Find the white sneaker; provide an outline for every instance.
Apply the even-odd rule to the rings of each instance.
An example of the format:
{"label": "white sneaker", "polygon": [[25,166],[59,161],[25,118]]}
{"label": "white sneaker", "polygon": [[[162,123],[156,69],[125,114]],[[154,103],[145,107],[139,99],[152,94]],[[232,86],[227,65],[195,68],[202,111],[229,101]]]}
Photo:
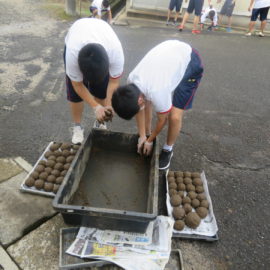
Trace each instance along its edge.
{"label": "white sneaker", "polygon": [[251,36],[252,35],[251,32],[249,32],[244,35],[246,36]]}
{"label": "white sneaker", "polygon": [[72,143],[75,144],[82,143],[84,139],[84,129],[83,129],[79,126],[74,126],[73,128]]}
{"label": "white sneaker", "polygon": [[99,123],[96,119],[93,126],[93,128],[102,129],[106,130],[107,128],[107,127],[106,123],[103,124]]}
{"label": "white sneaker", "polygon": [[258,35],[261,37],[264,37],[265,35],[261,32],[260,31]]}

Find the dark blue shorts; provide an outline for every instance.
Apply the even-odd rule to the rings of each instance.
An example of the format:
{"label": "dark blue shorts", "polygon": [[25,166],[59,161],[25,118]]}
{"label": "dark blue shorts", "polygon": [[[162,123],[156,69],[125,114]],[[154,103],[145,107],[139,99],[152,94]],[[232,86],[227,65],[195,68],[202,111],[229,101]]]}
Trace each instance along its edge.
{"label": "dark blue shorts", "polygon": [[[104,99],[106,98],[107,88],[109,81],[109,74],[108,74],[102,83],[96,84],[88,82],[90,81],[84,80],[83,79],[83,83],[85,86],[93,96],[100,99]],[[80,102],[84,100],[78,95],[74,89],[71,81],[69,77],[66,74],[66,83],[67,99],[72,102]],[[64,61],[64,65],[65,63],[65,54],[66,48],[64,48],[64,55],[63,53]]]}
{"label": "dark blue shorts", "polygon": [[92,6],[89,7],[90,13],[93,13],[96,9],[97,11],[97,8]]}
{"label": "dark blue shorts", "polygon": [[254,9],[252,10],[251,21],[256,21],[259,15],[260,15],[260,21],[264,21],[268,18],[267,17],[269,9],[269,7],[265,7],[265,8]]}
{"label": "dark blue shorts", "polygon": [[225,15],[229,17],[231,17],[235,6],[235,3],[232,2],[232,0],[226,0],[224,4],[221,9],[220,13],[221,15]]}
{"label": "dark blue shorts", "polygon": [[182,0],[170,0],[169,6],[169,10],[170,10],[172,11],[175,7],[176,12],[179,12],[182,4]]}
{"label": "dark blue shorts", "polygon": [[204,0],[190,0],[187,10],[187,11],[189,14],[193,13],[194,9],[195,10],[195,14],[196,16],[200,16],[202,11],[203,3],[204,5]]}
{"label": "dark blue shorts", "polygon": [[194,49],[192,49],[191,58],[190,62],[187,67],[185,74],[181,81],[174,91],[173,98],[173,106],[176,107],[180,109],[186,110],[192,108],[193,99],[196,91],[200,83],[201,79],[203,75],[203,70],[204,70],[200,56],[198,52]]}

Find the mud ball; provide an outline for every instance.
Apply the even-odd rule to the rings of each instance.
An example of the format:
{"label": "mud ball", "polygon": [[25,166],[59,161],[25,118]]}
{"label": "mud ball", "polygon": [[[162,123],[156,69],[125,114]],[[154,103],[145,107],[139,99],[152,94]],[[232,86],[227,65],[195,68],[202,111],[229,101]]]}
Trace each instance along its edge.
{"label": "mud ball", "polygon": [[47,167],[43,170],[47,173],[48,173],[48,175],[51,173],[52,169],[51,167]]}
{"label": "mud ball", "polygon": [[204,190],[203,186],[196,186],[196,192],[199,193],[203,193],[204,191]]}
{"label": "mud ball", "polygon": [[36,180],[34,184],[35,188],[39,189],[39,190],[43,188],[44,184],[44,181],[40,179]]}
{"label": "mud ball", "polygon": [[189,185],[187,184],[192,184],[192,179],[188,177],[185,177],[183,181],[185,183],[183,184]]}
{"label": "mud ball", "polygon": [[169,185],[169,189],[177,189],[177,184],[175,183],[170,183]]}
{"label": "mud ball", "polygon": [[176,179],[176,183],[179,184],[184,182],[182,177],[177,177]]}
{"label": "mud ball", "polygon": [[190,197],[186,196],[185,196],[182,201],[182,204],[189,203],[190,205],[191,201]]}
{"label": "mud ball", "polygon": [[193,229],[196,229],[200,224],[201,220],[197,213],[193,212],[189,212],[191,213],[188,213],[185,219],[185,224],[189,227]]}
{"label": "mud ball", "polygon": [[47,166],[48,167],[53,168],[56,163],[54,160],[48,160],[47,163],[46,167]]}
{"label": "mud ball", "polygon": [[40,160],[38,163],[38,165],[41,165],[46,166],[46,161],[44,160]]}
{"label": "mud ball", "polygon": [[190,179],[191,175],[191,172],[187,171],[185,172],[184,173],[184,177],[189,177]]}
{"label": "mud ball", "polygon": [[174,207],[173,210],[172,214],[173,214],[174,219],[179,220],[179,219],[183,219],[185,215],[185,210],[183,208],[179,207]]}
{"label": "mud ball", "polygon": [[204,200],[206,200],[206,198],[205,194],[198,194],[196,198],[201,201]]}
{"label": "mud ball", "polygon": [[47,179],[48,182],[54,183],[56,180],[56,176],[52,175],[49,175]]}
{"label": "mud ball", "polygon": [[200,204],[201,207],[204,207],[208,209],[209,207],[209,202],[206,200],[202,200]]}
{"label": "mud ball", "polygon": [[60,148],[62,151],[65,150],[69,150],[71,147],[72,146],[68,143],[63,143]]}
{"label": "mud ball", "polygon": [[191,191],[195,191],[195,186],[191,184],[188,184],[186,187],[186,189],[188,192]]}
{"label": "mud ball", "polygon": [[61,176],[65,176],[67,172],[67,170],[63,170],[60,174]]}
{"label": "mud ball", "polygon": [[174,225],[174,229],[180,231],[184,229],[185,225],[184,221],[180,220],[176,220],[178,221],[175,221]]}
{"label": "mud ball", "polygon": [[182,179],[184,175],[183,172],[180,171],[176,171],[174,174],[176,178],[178,177],[182,177]]}
{"label": "mud ball", "polygon": [[48,151],[44,154],[45,158],[49,159],[47,158],[52,155],[53,155],[53,152],[52,151]]}
{"label": "mud ball", "polygon": [[57,193],[58,189],[59,189],[59,185],[58,184],[54,184],[53,187],[53,192],[56,193]]}
{"label": "mud ball", "polygon": [[51,192],[53,189],[54,184],[49,182],[45,182],[44,186],[44,190],[47,192]]}
{"label": "mud ball", "polygon": [[173,195],[170,200],[172,206],[179,206],[180,205],[182,200],[180,196],[178,195]]}
{"label": "mud ball", "polygon": [[196,198],[197,197],[197,193],[193,191],[189,191],[191,192],[188,192],[187,196],[192,200]]}
{"label": "mud ball", "polygon": [[34,186],[35,182],[35,179],[34,178],[30,176],[31,177],[27,178],[26,182],[25,180],[25,185],[29,187],[30,187]]}
{"label": "mud ball", "polygon": [[181,191],[185,191],[186,189],[186,185],[182,183],[178,184],[178,190]]}
{"label": "mud ball", "polygon": [[174,196],[172,195],[176,195],[179,193],[174,189],[170,189],[169,192],[170,197]]}
{"label": "mud ball", "polygon": [[55,150],[54,155],[57,157],[62,155],[62,152],[60,151],[56,151]]}
{"label": "mud ball", "polygon": [[45,167],[44,165],[39,165],[35,168],[35,172],[36,171],[40,173],[44,171]]}
{"label": "mud ball", "polygon": [[54,175],[56,177],[60,176],[60,171],[56,169],[53,169],[51,173],[51,175]]}
{"label": "mud ball", "polygon": [[193,181],[192,181],[195,186],[202,186],[203,184],[202,180],[199,178],[194,178]]}
{"label": "mud ball", "polygon": [[184,197],[184,191],[178,191],[178,195],[182,198]]}
{"label": "mud ball", "polygon": [[49,149],[52,151],[56,151],[60,146],[60,144],[56,143],[55,143],[51,145]]}
{"label": "mud ball", "polygon": [[74,155],[71,155],[67,157],[66,161],[67,163],[71,163],[73,161],[74,157]]}
{"label": "mud ball", "polygon": [[63,163],[63,165],[66,161],[65,157],[61,156],[60,156],[56,158],[56,162],[61,163]]}
{"label": "mud ball", "polygon": [[194,199],[191,201],[191,205],[195,208],[199,207],[200,205],[200,201],[198,199]]}
{"label": "mud ball", "polygon": [[54,160],[55,161],[56,160],[56,156],[54,155],[50,155],[48,158],[48,160]]}
{"label": "mud ball", "polygon": [[54,167],[54,169],[61,171],[63,170],[64,165],[61,163],[56,163]]}
{"label": "mud ball", "polygon": [[203,219],[204,218],[208,215],[208,210],[204,207],[199,207],[196,209],[196,213],[200,216],[199,217]]}
{"label": "mud ball", "polygon": [[39,176],[39,172],[35,171],[33,171],[30,176],[35,179],[37,179]]}
{"label": "mud ball", "polygon": [[48,173],[44,171],[45,172],[40,173],[39,178],[43,180],[46,180],[48,176]]}
{"label": "mud ball", "polygon": [[200,176],[200,173],[194,172],[195,173],[191,173],[191,177],[194,178],[200,178],[201,174]]}
{"label": "mud ball", "polygon": [[186,214],[187,214],[192,211],[192,206],[189,204],[187,203],[183,205],[183,209],[185,210]]}
{"label": "mud ball", "polygon": [[57,184],[61,184],[63,181],[64,177],[60,176],[61,177],[57,177],[55,183]]}
{"label": "mud ball", "polygon": [[70,163],[66,163],[64,166],[64,169],[67,170],[69,169],[70,165]]}
{"label": "mud ball", "polygon": [[62,155],[65,157],[68,157],[70,155],[70,151],[65,149],[65,150],[62,151]]}
{"label": "mud ball", "polygon": [[169,182],[167,183],[175,183],[175,178],[173,177],[169,177],[167,181]]}
{"label": "mud ball", "polygon": [[174,177],[174,172],[173,171],[169,171],[167,175],[167,177]]}
{"label": "mud ball", "polygon": [[78,150],[80,147],[80,145],[73,145],[72,148],[76,150]]}

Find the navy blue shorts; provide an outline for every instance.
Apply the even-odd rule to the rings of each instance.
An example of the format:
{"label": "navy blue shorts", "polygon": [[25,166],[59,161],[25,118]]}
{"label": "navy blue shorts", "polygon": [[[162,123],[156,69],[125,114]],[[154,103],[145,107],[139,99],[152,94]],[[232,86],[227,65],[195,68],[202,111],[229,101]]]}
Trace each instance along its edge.
{"label": "navy blue shorts", "polygon": [[173,98],[173,102],[172,102],[174,107],[185,110],[192,108],[193,99],[196,91],[199,85],[203,75],[203,70],[204,70],[202,62],[199,53],[194,49],[192,49],[191,58],[190,62],[187,67],[185,74],[181,81],[174,91]]}
{"label": "navy blue shorts", "polygon": [[170,10],[172,11],[175,7],[176,12],[179,12],[182,4],[182,0],[170,0],[169,6],[169,10]]}
{"label": "navy blue shorts", "polygon": [[194,9],[195,10],[195,14],[196,16],[200,16],[202,11],[203,3],[204,5],[204,0],[190,0],[187,10],[187,11],[189,14],[193,13]]}
{"label": "navy blue shorts", "polygon": [[260,21],[265,21],[267,18],[268,13],[269,9],[269,7],[264,7],[266,8],[262,8],[254,9],[252,10],[251,21],[256,21],[259,15],[260,15]]}
{"label": "navy blue shorts", "polygon": [[[108,74],[102,83],[97,84],[91,83],[88,81],[84,79],[83,82],[83,83],[85,86],[94,97],[101,99],[105,99],[106,97],[107,92],[107,88],[109,81],[109,74]],[[72,83],[69,77],[66,74],[66,83],[67,99],[72,102],[82,102],[83,100],[76,92],[73,87]],[[64,55],[63,53],[64,61],[64,65],[65,63],[65,54],[66,48],[64,48]]]}
{"label": "navy blue shorts", "polygon": [[232,2],[232,0],[226,0],[224,4],[221,9],[220,13],[221,15],[225,15],[229,17],[231,17],[235,6],[235,3]]}

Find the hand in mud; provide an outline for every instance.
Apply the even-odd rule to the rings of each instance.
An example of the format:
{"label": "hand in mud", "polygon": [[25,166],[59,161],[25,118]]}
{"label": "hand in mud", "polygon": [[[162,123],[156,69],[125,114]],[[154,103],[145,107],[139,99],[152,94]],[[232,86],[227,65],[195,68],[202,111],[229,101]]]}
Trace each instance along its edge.
{"label": "hand in mud", "polygon": [[138,152],[141,156],[142,152],[143,149],[144,145],[144,144],[147,139],[145,135],[144,137],[139,137],[138,139],[137,150],[137,154]]}
{"label": "hand in mud", "polygon": [[104,123],[104,119],[106,115],[106,108],[100,105],[96,105],[98,106],[94,107],[95,114],[96,118],[98,121],[98,122],[103,124]]}
{"label": "hand in mud", "polygon": [[143,154],[147,156],[149,156],[151,154],[153,147],[153,142],[151,142],[145,141],[143,148]]}
{"label": "hand in mud", "polygon": [[111,121],[112,121],[113,115],[114,115],[113,110],[111,106],[107,106],[104,108],[106,108],[105,112],[105,116],[103,120],[106,122]]}

